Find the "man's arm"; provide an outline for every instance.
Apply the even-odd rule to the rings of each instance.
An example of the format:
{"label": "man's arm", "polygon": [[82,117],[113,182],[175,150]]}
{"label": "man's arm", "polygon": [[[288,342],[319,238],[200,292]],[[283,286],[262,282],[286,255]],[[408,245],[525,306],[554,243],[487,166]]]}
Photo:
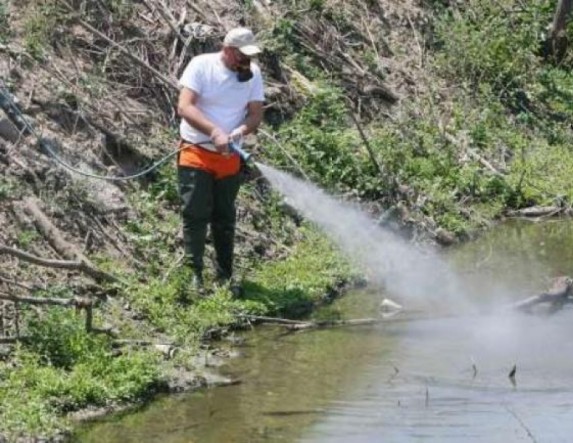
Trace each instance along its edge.
{"label": "man's arm", "polygon": [[247,116],[243,124],[234,130],[233,134],[240,132],[243,136],[249,134],[253,132],[257,129],[261,122],[263,117],[263,102],[257,101],[253,101],[248,103],[247,108]]}
{"label": "man's arm", "polygon": [[227,146],[229,141],[228,136],[225,132],[219,128],[204,116],[202,112],[196,106],[198,96],[197,92],[185,87],[180,90],[177,110],[179,116],[187,121],[192,126],[205,134],[209,135],[215,146],[221,152],[229,150]]}

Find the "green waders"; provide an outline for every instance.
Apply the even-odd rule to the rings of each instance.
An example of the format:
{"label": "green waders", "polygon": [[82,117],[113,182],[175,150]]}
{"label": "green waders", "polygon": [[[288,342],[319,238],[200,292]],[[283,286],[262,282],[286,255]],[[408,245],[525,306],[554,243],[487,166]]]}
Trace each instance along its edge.
{"label": "green waders", "polygon": [[234,240],[236,216],[235,202],[241,182],[240,174],[218,179],[206,171],[192,167],[178,166],[179,189],[182,206],[183,232],[185,253],[187,264],[191,266],[196,277],[201,281],[204,264],[203,258],[204,254],[207,230],[207,225],[211,224],[211,231],[216,254],[217,278],[223,280],[229,280],[232,276],[233,268]]}

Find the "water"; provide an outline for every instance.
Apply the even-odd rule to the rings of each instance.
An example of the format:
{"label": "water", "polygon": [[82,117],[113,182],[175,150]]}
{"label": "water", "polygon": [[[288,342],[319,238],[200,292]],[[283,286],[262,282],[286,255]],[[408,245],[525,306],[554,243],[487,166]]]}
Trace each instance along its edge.
{"label": "water", "polygon": [[[424,300],[438,306],[448,303],[457,316],[373,326],[315,331],[284,336],[280,328],[261,328],[247,335],[248,346],[240,349],[241,356],[222,369],[228,375],[242,379],[241,385],[161,399],[139,413],[94,425],[78,435],[77,442],[249,443],[254,442],[467,442],[569,442],[573,435],[573,358],[573,310],[567,309],[552,317],[514,316],[504,309],[491,309],[511,300],[537,293],[547,286],[549,278],[562,274],[573,275],[573,223],[569,221],[542,224],[510,223],[499,227],[477,241],[449,251],[445,257],[430,249],[418,250],[387,232],[380,232],[368,217],[313,188],[265,170],[274,185],[286,194],[292,204],[336,239],[345,251],[380,277],[388,292],[376,291],[351,293],[336,303],[346,318],[372,317],[384,296],[400,297],[406,307]],[[518,365],[514,384],[508,375],[513,365]]]}
{"label": "water", "polygon": [[[482,344],[484,334],[496,332],[483,330],[478,319],[457,318],[381,326],[325,330],[282,336],[280,328],[263,328],[248,336],[248,347],[241,349],[241,356],[222,370],[244,381],[241,385],[161,399],[143,411],[120,420],[100,423],[77,440],[82,442],[133,443],[163,442],[168,443],[341,442],[434,442],[453,441],[498,442],[531,441],[528,431],[540,442],[568,442],[573,434],[573,364],[569,357],[573,349],[570,341],[561,339],[571,333],[571,312],[550,320],[555,326],[550,335],[536,333],[548,320],[523,317],[520,329],[524,334],[520,341],[491,349]],[[350,316],[365,316],[375,309],[376,293],[355,293],[340,301],[340,308]],[[518,365],[515,387],[507,374],[516,361]],[[559,360],[547,359],[547,352],[563,355]],[[478,368],[474,377],[473,364]]]}

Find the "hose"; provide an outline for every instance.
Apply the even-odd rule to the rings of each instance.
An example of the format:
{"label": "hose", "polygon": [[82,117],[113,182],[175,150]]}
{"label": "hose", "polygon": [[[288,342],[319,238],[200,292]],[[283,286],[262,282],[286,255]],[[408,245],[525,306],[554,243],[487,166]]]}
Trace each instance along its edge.
{"label": "hose", "polygon": [[[5,109],[8,116],[11,117],[20,128],[25,130],[36,138],[42,150],[58,164],[68,170],[86,177],[110,181],[126,181],[136,179],[146,175],[150,173],[175,156],[184,148],[179,148],[169,153],[147,168],[134,174],[126,176],[104,176],[83,171],[71,165],[62,159],[56,152],[54,148],[54,143],[52,140],[42,137],[27,120],[22,112],[12,99],[10,94],[3,82],[0,85],[0,105]],[[243,138],[242,134],[238,140],[232,139],[229,144],[230,148],[236,152],[247,162],[251,155],[242,149]],[[200,145],[210,144],[210,141],[194,143]]]}

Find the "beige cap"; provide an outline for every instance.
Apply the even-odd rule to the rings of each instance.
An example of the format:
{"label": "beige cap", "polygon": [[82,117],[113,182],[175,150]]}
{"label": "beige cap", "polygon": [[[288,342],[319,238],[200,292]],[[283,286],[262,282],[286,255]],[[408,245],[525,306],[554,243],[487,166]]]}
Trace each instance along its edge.
{"label": "beige cap", "polygon": [[235,28],[229,31],[225,37],[224,42],[224,46],[234,47],[238,48],[242,53],[248,56],[253,56],[260,53],[261,50],[257,43],[253,33],[250,29],[241,27]]}

